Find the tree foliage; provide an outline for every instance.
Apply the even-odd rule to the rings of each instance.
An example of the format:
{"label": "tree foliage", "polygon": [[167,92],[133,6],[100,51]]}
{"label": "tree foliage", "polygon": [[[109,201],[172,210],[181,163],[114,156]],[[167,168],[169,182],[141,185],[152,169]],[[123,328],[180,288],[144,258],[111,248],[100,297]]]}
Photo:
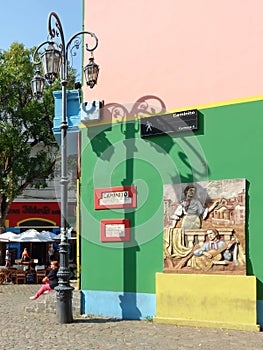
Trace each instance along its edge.
{"label": "tree foliage", "polygon": [[[54,102],[52,92],[60,89],[59,82],[57,82],[51,86],[46,86],[41,104],[40,102],[32,98],[31,87],[31,80],[34,74],[34,65],[32,62],[32,56],[34,49],[26,49],[23,44],[17,43],[13,43],[9,50],[0,52],[0,230],[3,228],[10,204],[17,196],[21,194],[26,187],[31,186],[38,188],[46,186],[43,179],[52,177],[58,148],[52,131],[54,112]],[[72,83],[74,73],[72,69],[70,73]]]}

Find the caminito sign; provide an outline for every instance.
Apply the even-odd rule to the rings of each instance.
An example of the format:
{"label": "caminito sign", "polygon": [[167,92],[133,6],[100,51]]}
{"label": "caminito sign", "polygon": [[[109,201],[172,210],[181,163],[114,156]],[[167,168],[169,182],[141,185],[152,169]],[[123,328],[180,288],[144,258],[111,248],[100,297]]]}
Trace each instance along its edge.
{"label": "caminito sign", "polygon": [[174,133],[178,133],[190,131],[198,129],[198,110],[194,109],[195,110],[190,110],[161,115],[150,117],[142,118],[140,122],[141,122],[141,137],[153,136],[158,135]]}

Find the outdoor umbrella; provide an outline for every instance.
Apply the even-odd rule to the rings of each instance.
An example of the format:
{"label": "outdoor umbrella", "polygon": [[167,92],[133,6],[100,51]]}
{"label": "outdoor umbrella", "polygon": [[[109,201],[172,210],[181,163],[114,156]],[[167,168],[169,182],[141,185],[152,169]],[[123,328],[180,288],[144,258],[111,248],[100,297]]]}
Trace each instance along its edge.
{"label": "outdoor umbrella", "polygon": [[51,241],[55,239],[59,239],[57,234],[54,233],[49,231],[41,231],[40,234],[43,235]]}
{"label": "outdoor umbrella", "polygon": [[30,242],[34,243],[41,242],[50,242],[54,240],[50,237],[48,237],[44,234],[38,232],[38,231],[34,229],[30,229],[26,231],[25,231],[20,234],[18,240],[17,238],[16,242]]}
{"label": "outdoor umbrella", "polygon": [[51,242],[54,240],[49,237],[45,236],[45,235],[38,232],[38,231],[34,229],[30,229],[21,233],[19,239],[16,240],[16,242],[21,242],[19,243],[28,242],[30,243],[30,258],[32,255],[32,244],[35,243],[44,243]]}
{"label": "outdoor umbrella", "polygon": [[6,232],[2,234],[0,234],[0,242],[17,242],[18,238],[19,240],[20,235],[18,234],[16,234],[12,232]]}

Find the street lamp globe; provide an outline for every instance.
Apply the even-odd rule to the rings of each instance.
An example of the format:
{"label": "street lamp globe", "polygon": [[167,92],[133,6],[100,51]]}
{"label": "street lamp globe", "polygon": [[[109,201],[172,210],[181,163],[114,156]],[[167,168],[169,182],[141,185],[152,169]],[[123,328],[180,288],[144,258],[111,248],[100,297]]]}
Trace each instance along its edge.
{"label": "street lamp globe", "polygon": [[39,70],[37,70],[34,76],[31,81],[31,87],[33,95],[36,98],[41,98],[43,94],[44,85],[45,81],[44,77],[42,77]]}
{"label": "street lamp globe", "polygon": [[89,63],[84,68],[84,73],[86,82],[89,87],[92,88],[97,84],[99,70],[99,66],[94,62],[94,57],[90,57],[89,59]]}
{"label": "street lamp globe", "polygon": [[49,42],[49,46],[48,47],[41,56],[41,59],[43,71],[44,75],[47,80],[49,84],[51,84],[58,78],[60,67],[62,55],[61,51],[55,48],[53,44],[53,42]]}

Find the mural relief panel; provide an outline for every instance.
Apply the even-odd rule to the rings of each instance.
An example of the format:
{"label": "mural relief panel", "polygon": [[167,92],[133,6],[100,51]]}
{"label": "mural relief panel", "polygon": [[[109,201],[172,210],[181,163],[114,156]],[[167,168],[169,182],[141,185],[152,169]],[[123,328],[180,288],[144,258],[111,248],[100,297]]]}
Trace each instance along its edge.
{"label": "mural relief panel", "polygon": [[223,180],[191,183],[168,185],[164,185],[164,272],[177,273],[236,274],[241,275],[246,275],[245,242],[246,184],[246,179],[232,179],[230,180]]}

